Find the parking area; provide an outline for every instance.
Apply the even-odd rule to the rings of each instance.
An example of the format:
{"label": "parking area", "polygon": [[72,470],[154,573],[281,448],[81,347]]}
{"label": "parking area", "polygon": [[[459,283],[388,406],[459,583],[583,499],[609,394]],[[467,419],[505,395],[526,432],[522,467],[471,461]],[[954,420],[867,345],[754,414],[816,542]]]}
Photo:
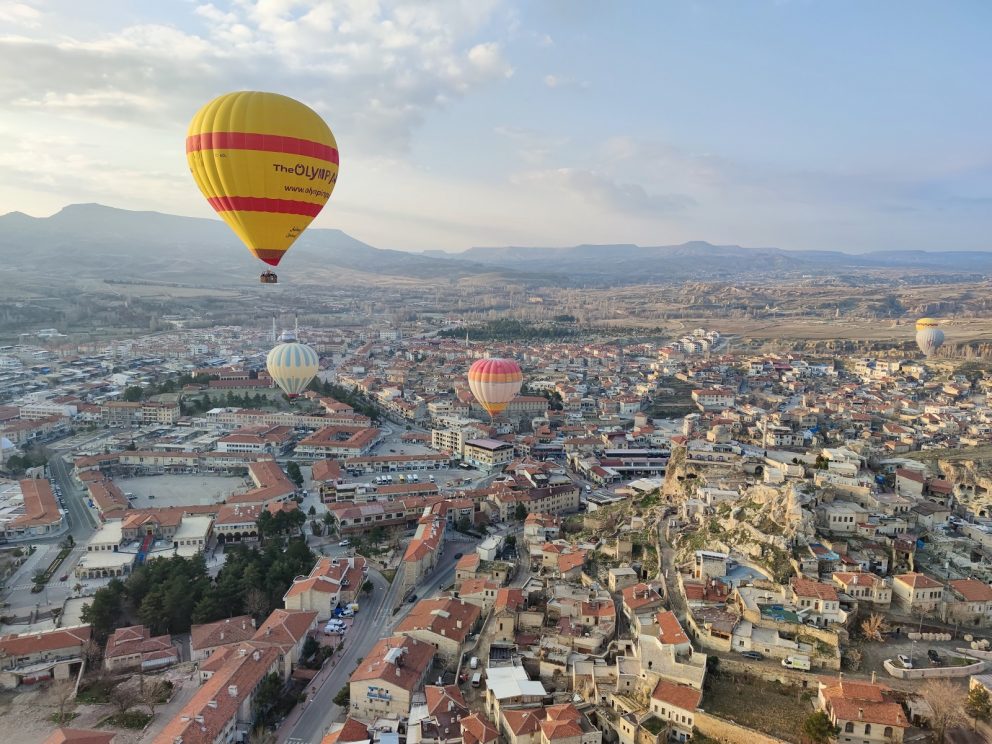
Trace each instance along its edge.
{"label": "parking area", "polygon": [[[862,654],[861,674],[875,671],[881,677],[888,676],[883,667],[884,660],[889,659],[898,665],[900,656],[911,659],[914,668],[926,668],[959,665],[965,663],[962,655],[957,652],[957,648],[967,648],[969,644],[960,639],[952,640],[947,642],[927,641],[912,642],[904,636],[888,638],[884,643],[861,643],[858,647]],[[929,650],[934,651],[940,662],[934,663],[929,657]]]}
{"label": "parking area", "polygon": [[200,505],[208,505],[224,501],[234,490],[245,487],[245,480],[241,477],[189,475],[157,475],[159,476],[121,477],[115,478],[115,482],[122,491],[135,497],[131,504],[136,508]]}

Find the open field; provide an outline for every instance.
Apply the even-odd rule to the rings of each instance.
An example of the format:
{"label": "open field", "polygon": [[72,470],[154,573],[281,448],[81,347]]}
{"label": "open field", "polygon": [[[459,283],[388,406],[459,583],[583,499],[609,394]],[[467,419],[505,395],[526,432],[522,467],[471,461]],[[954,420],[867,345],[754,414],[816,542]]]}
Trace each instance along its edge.
{"label": "open field", "polygon": [[199,505],[209,505],[223,501],[236,489],[244,486],[245,482],[243,478],[235,477],[187,475],[162,475],[130,478],[119,478],[114,481],[126,493],[132,493],[137,497],[132,503],[135,508]]}
{"label": "open field", "polygon": [[707,690],[703,699],[703,709],[713,714],[788,741],[799,742],[802,722],[814,711],[811,702],[803,697],[803,691],[808,696],[810,692],[744,675],[733,675],[721,672],[707,675]]}

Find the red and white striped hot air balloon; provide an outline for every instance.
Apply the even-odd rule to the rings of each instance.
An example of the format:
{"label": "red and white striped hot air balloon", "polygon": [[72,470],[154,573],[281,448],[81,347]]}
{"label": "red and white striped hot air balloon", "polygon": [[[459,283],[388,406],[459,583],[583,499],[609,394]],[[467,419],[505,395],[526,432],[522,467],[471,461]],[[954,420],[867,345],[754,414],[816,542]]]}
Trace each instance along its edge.
{"label": "red and white striped hot air balloon", "polygon": [[516,362],[508,359],[488,358],[478,360],[472,364],[468,372],[468,381],[471,392],[482,407],[493,417],[504,411],[509,403],[520,391],[523,379],[522,371]]}

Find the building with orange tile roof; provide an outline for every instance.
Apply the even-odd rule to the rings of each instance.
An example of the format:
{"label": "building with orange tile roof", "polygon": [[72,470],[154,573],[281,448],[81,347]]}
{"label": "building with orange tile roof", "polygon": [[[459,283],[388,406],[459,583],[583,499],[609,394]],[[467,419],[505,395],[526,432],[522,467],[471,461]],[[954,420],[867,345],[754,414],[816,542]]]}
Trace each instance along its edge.
{"label": "building with orange tile roof", "polygon": [[191,626],[190,635],[191,661],[196,662],[206,660],[220,647],[239,644],[251,639],[256,631],[255,619],[247,615],[243,615],[205,624]]}
{"label": "building with orange tile roof", "polygon": [[965,624],[977,626],[986,626],[992,624],[992,587],[977,579],[950,580],[944,595],[944,603],[942,607],[942,615],[945,622],[959,622]]}
{"label": "building with orange tile roof", "polygon": [[0,689],[13,689],[24,683],[30,683],[50,679],[63,680],[78,672],[81,666],[85,647],[92,637],[92,628],[87,624],[46,631],[0,636]]}
{"label": "building with orange tile roof", "polygon": [[435,654],[434,645],[403,635],[397,635],[381,639],[366,655],[349,679],[351,715],[360,720],[370,722],[379,717],[400,717],[408,714],[413,693],[421,689],[430,671]]}
{"label": "building with orange tile roof", "polygon": [[943,598],[943,584],[921,573],[907,573],[893,576],[892,584],[893,602],[903,612],[928,614],[938,612]]}
{"label": "building with orange tile roof", "polygon": [[261,645],[275,647],[281,652],[283,664],[282,676],[288,677],[299,661],[304,643],[308,634],[317,627],[317,611],[299,611],[275,609],[258,628],[252,638],[252,643],[257,646]]}
{"label": "building with orange tile roof", "polygon": [[13,512],[0,523],[0,533],[8,540],[34,536],[48,535],[60,532],[66,525],[48,479],[23,479],[18,483],[23,505],[22,509]]}
{"label": "building with orange tile roof", "polygon": [[855,571],[857,572],[833,572],[832,580],[844,594],[876,609],[884,610],[889,608],[892,598],[892,589],[881,577],[869,572]]}
{"label": "building with orange tile roof", "polygon": [[269,674],[281,674],[281,651],[277,648],[245,643],[225,654],[224,662],[202,685],[192,697],[153,739],[151,744],[175,744],[178,740],[185,744],[213,744],[247,738],[255,720],[254,699],[263,679]]}
{"label": "building with orange tile roof", "polygon": [[108,639],[104,652],[104,666],[109,672],[136,668],[145,671],[160,669],[178,662],[180,657],[178,649],[172,645],[172,640],[169,634],[153,637],[145,625],[135,625],[116,629]]}
{"label": "building with orange tile roof", "polygon": [[695,711],[699,708],[703,692],[690,686],[677,684],[664,680],[659,680],[654,689],[651,696],[650,709],[652,713],[663,721],[670,722],[675,733],[682,741],[692,735]]}
{"label": "building with orange tile roof", "polygon": [[691,643],[676,615],[671,611],[660,611],[655,618],[659,629],[658,636],[662,645],[674,647],[676,654],[692,653]]}
{"label": "building with orange tile roof", "polygon": [[324,736],[319,744],[356,744],[360,743],[371,742],[372,738],[368,728],[365,724],[350,716],[348,716],[343,724],[332,724],[330,729]]}
{"label": "building with orange tile roof", "polygon": [[381,437],[380,429],[361,426],[327,426],[315,432],[298,443],[295,450],[296,456],[307,459],[322,459],[330,457],[353,457],[367,454]]}
{"label": "building with orange tile roof", "polygon": [[477,629],[482,617],[481,607],[463,600],[447,597],[423,599],[417,602],[406,616],[395,628],[396,633],[412,637],[433,645],[441,657],[449,661],[457,659],[468,636]]}
{"label": "building with orange tile roof", "polygon": [[828,714],[833,724],[839,728],[838,741],[843,742],[901,742],[906,730],[910,725],[901,705],[892,698],[889,689],[883,685],[832,679],[821,679],[818,690],[817,707]]}
{"label": "building with orange tile roof", "polygon": [[78,729],[62,727],[57,727],[41,744],[111,744],[117,736],[116,732],[85,729]]}
{"label": "building with orange tile roof", "polygon": [[499,732],[489,720],[479,713],[473,713],[462,718],[460,722],[462,740],[463,744],[498,744],[499,738]]}
{"label": "building with orange tile roof", "polygon": [[416,586],[424,576],[433,570],[444,547],[447,523],[446,516],[447,504],[443,501],[425,508],[413,537],[409,541],[403,556],[401,568],[404,589]]}
{"label": "building with orange tile roof", "polygon": [[316,612],[319,620],[328,619],[339,605],[345,605],[355,601],[364,583],[368,569],[367,561],[363,556],[340,557],[334,558],[323,556],[318,559],[309,576],[295,579],[283,597],[284,607],[290,610],[311,610]]}

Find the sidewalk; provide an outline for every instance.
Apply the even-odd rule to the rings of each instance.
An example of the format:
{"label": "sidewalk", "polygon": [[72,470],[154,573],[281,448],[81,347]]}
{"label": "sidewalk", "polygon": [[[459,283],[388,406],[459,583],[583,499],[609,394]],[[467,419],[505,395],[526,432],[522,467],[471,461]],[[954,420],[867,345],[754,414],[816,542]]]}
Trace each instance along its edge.
{"label": "sidewalk", "polygon": [[314,698],[316,693],[320,690],[344,655],[344,651],[335,651],[311,681],[306,690],[307,698],[303,703],[297,704],[275,732],[276,744],[284,744],[289,740],[290,736]]}

